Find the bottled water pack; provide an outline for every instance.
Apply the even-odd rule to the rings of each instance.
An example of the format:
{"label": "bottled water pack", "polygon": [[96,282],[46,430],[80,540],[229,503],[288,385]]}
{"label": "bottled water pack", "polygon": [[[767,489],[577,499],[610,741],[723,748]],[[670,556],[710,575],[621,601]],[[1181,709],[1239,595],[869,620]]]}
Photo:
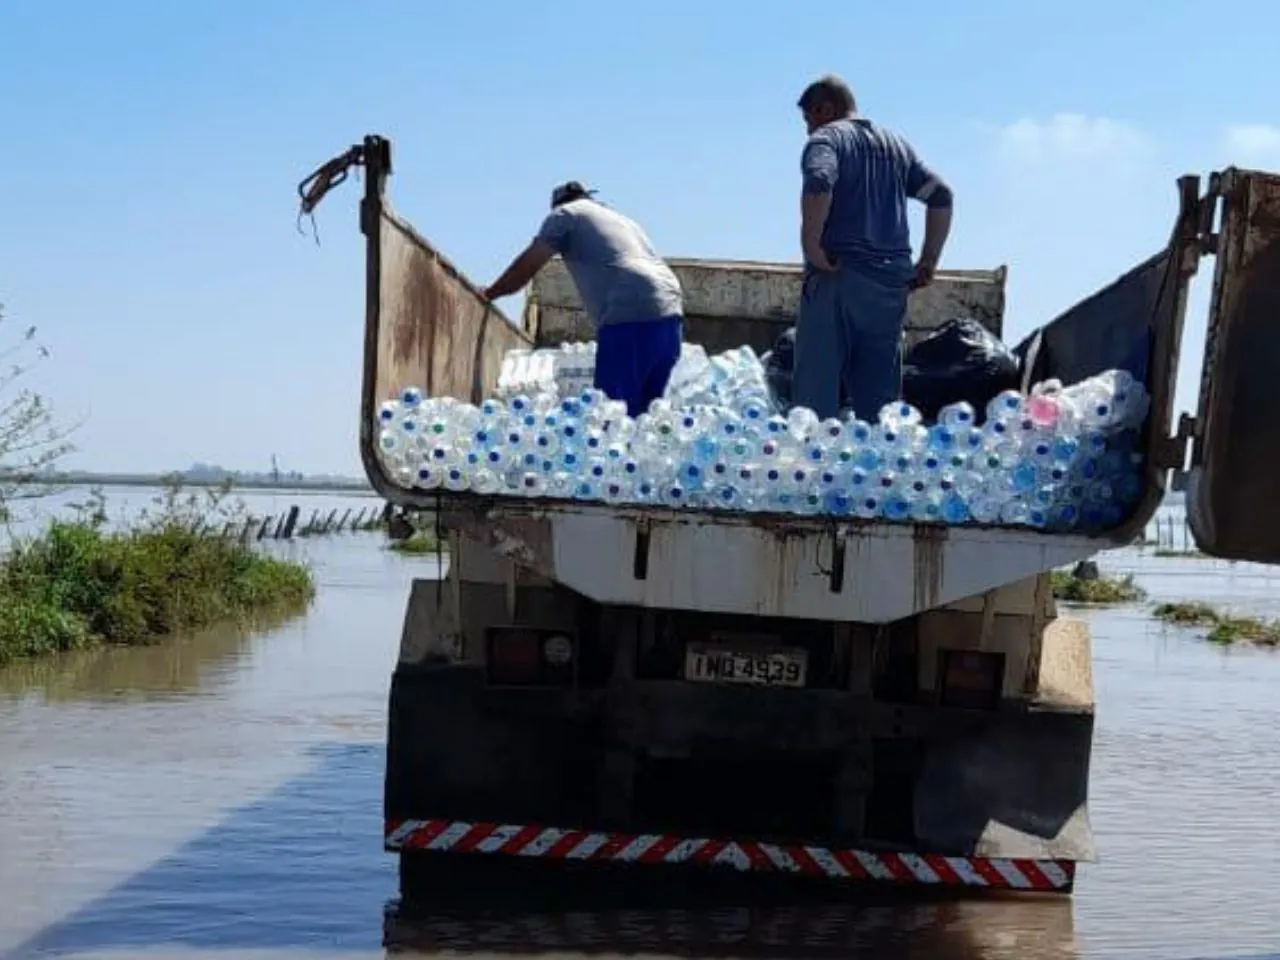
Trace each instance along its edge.
{"label": "bottled water pack", "polygon": [[950,404],[928,425],[909,403],[890,403],[869,423],[850,415],[824,420],[801,407],[782,414],[771,402],[760,360],[748,346],[710,357],[697,345],[686,345],[664,397],[638,418],[591,386],[595,344],[571,344],[561,349],[513,352],[504,363],[498,396],[475,406],[446,397],[430,398],[412,386],[382,406],[378,414],[380,454],[389,473],[404,486],[497,495],[957,524],[970,522],[1068,530],[1100,530],[1120,523],[1141,494],[1141,462],[1134,443],[1149,406],[1144,386],[1124,371],[1111,370],[1067,388],[1055,380],[1037,385],[1028,395],[1006,390],[978,412],[965,402]]}

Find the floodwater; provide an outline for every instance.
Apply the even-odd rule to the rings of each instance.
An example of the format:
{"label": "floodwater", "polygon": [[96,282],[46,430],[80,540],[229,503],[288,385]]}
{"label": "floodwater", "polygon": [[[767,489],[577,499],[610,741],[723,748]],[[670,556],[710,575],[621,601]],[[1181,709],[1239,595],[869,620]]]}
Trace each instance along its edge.
{"label": "floodwater", "polygon": [[[0,670],[0,960],[22,957],[353,957],[529,954],[696,957],[1160,958],[1280,957],[1280,897],[1273,870],[1280,857],[1280,792],[1276,740],[1280,735],[1280,654],[1247,649],[1219,650],[1183,630],[1162,628],[1137,608],[1081,613],[1092,622],[1098,713],[1090,804],[1101,861],[1081,868],[1073,898],[866,899],[833,892],[823,903],[653,902],[633,897],[584,907],[540,897],[492,911],[483,902],[450,902],[420,918],[395,917],[395,859],[381,852],[381,783],[387,687],[410,577],[433,575],[433,560],[389,554],[377,534],[348,534],[276,546],[313,564],[320,590],[309,615],[252,637],[223,629],[155,648],[97,651]],[[1280,617],[1280,571],[1187,558],[1156,559],[1123,550],[1101,558],[1104,571],[1134,571],[1155,599],[1194,597]],[[251,510],[273,512],[264,499],[248,495]],[[333,503],[364,505],[350,495]]]}

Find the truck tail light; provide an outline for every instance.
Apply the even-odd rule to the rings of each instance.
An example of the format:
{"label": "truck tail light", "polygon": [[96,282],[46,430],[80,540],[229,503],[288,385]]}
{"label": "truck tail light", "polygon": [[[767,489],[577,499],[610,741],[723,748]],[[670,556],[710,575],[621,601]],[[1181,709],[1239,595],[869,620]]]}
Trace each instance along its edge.
{"label": "truck tail light", "polygon": [[942,706],[972,709],[995,709],[1001,700],[1005,659],[1004,653],[956,650],[944,650],[940,652],[939,676],[939,699]]}
{"label": "truck tail light", "polygon": [[487,671],[490,684],[521,686],[536,685],[561,687],[573,685],[576,663],[576,646],[572,637],[562,631],[520,627],[494,627],[487,631]]}

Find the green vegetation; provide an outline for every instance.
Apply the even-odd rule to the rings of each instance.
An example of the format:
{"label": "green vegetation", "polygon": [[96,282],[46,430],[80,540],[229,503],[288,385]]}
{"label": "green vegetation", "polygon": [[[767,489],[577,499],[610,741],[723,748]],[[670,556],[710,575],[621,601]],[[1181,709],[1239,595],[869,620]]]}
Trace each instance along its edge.
{"label": "green vegetation", "polygon": [[1130,574],[1120,578],[1111,578],[1100,575],[1095,578],[1077,577],[1073,571],[1057,570],[1051,574],[1053,593],[1056,598],[1068,602],[1088,604],[1120,604],[1142,600],[1146,595],[1144,590],[1138,586]]}
{"label": "green vegetation", "polygon": [[66,517],[52,520],[39,535],[14,539],[0,567],[0,662],[101,644],[146,644],[177,632],[228,621],[248,625],[303,609],[315,594],[311,572],[302,565],[273,559],[243,544],[216,536],[230,517],[222,502],[225,489],[182,498],[176,486],[157,499],[157,510],[146,511],[124,530],[108,530],[104,499],[97,493]]}
{"label": "green vegetation", "polygon": [[1201,602],[1161,603],[1152,611],[1155,617],[1165,622],[1183,626],[1199,627],[1206,630],[1205,638],[1212,642],[1227,645],[1244,642],[1273,647],[1280,645],[1280,622],[1264,620],[1260,618],[1231,616]]}
{"label": "green vegetation", "polygon": [[432,533],[424,531],[417,531],[407,539],[392,541],[387,548],[401,554],[418,556],[425,555],[432,555],[447,548]]}
{"label": "green vegetation", "polygon": [[387,549],[401,554],[415,556],[432,555],[447,551],[448,545],[436,534],[435,516],[427,512],[416,512],[407,516],[399,515],[393,517],[388,530],[392,537]]}

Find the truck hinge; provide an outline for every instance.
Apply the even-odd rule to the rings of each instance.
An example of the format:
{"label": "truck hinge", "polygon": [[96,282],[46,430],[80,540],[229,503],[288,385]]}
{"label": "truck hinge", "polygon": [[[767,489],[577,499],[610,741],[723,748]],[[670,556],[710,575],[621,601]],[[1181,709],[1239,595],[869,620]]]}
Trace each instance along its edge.
{"label": "truck hinge", "polygon": [[1182,413],[1179,418],[1177,430],[1174,435],[1163,439],[1155,445],[1152,458],[1154,464],[1157,468],[1179,470],[1185,469],[1189,447],[1195,435],[1197,423],[1196,418],[1186,413]]}

